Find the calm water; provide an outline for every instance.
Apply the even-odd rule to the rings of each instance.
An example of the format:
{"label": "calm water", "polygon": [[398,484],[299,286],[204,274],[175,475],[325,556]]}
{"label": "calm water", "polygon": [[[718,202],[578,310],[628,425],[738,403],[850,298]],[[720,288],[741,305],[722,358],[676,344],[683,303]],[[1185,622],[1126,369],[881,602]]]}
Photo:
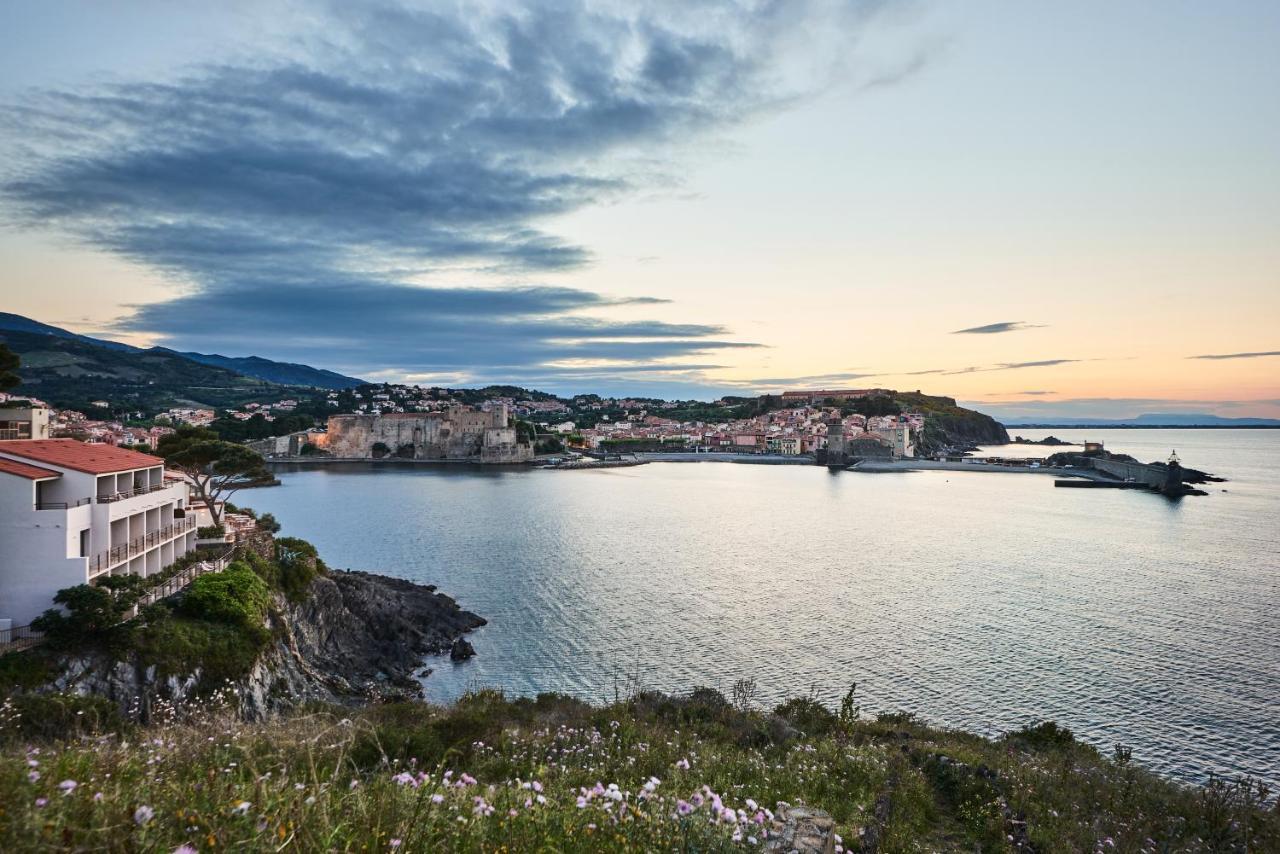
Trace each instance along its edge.
{"label": "calm water", "polygon": [[[1063,439],[1105,439],[1108,448],[1160,460],[1176,447],[1185,464],[1231,478],[1206,496],[1176,501],[1137,492],[1055,489],[1049,476],[975,473],[831,474],[819,467],[700,463],[572,472],[435,467],[347,467],[284,471],[280,488],[241,493],[241,501],[278,516],[288,531],[316,542],[329,564],[386,573],[436,585],[491,622],[472,637],[479,657],[459,666],[438,660],[425,684],[432,699],[448,700],[472,685],[496,685],[521,694],[555,689],[600,700],[636,686],[675,691],[706,684],[726,691],[740,678],[753,677],[767,700],[812,690],[833,702],[855,680],[866,710],[911,709],[930,721],[994,734],[1041,717],[1057,720],[1105,749],[1124,741],[1147,766],[1197,781],[1211,770],[1280,777],[1280,431],[1115,430],[1076,435],[1061,429]],[[1006,448],[1009,455],[1029,455],[1044,449]]]}

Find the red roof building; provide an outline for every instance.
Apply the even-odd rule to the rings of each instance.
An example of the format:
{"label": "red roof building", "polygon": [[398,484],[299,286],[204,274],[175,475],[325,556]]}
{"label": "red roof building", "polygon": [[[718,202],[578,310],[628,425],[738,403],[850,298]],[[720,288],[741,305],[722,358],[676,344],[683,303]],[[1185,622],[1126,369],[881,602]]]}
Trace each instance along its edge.
{"label": "red roof building", "polygon": [[162,466],[164,461],[157,457],[109,445],[84,443],[73,439],[49,439],[45,440],[21,440],[0,442],[0,456],[11,456],[91,474],[106,474]]}

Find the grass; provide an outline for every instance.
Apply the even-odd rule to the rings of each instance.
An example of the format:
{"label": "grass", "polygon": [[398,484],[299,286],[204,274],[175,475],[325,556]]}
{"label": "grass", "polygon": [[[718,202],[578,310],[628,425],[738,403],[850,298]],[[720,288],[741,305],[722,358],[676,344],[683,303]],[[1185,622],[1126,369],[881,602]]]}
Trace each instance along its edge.
{"label": "grass", "polygon": [[751,707],[749,691],[733,704],[712,690],[677,698],[648,693],[602,708],[558,695],[513,700],[491,691],[475,692],[447,708],[405,702],[353,711],[318,707],[288,718],[249,725],[227,713],[220,694],[191,716],[169,708],[167,722],[114,734],[38,740],[12,737],[21,727],[11,702],[0,709],[0,850],[172,851],[184,844],[198,850],[247,850],[713,851],[763,846],[779,803],[808,804],[832,813],[844,848],[858,850],[871,839],[882,853],[927,850],[1144,852],[1278,850],[1280,815],[1254,784],[1216,782],[1200,789],[1180,786],[1143,771],[1122,752],[1105,758],[1058,727],[1038,726],[994,741],[929,727],[906,714],[861,720],[854,709],[830,710],[804,698],[768,711]]}

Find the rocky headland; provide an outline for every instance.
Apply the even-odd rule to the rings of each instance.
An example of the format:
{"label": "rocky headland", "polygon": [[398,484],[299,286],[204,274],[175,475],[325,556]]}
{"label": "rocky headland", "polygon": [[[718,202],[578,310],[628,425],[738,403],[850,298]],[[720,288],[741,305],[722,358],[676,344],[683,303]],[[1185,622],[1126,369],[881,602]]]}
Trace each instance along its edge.
{"label": "rocky headland", "polygon": [[[230,698],[244,719],[256,720],[314,702],[349,705],[423,698],[423,661],[427,656],[452,653],[456,660],[475,653],[462,636],[486,622],[431,586],[365,572],[329,570],[313,554],[281,558],[271,538],[240,555],[242,575],[253,565],[261,576],[278,579],[288,560],[309,561],[311,575],[299,590],[282,583],[267,592],[261,618],[247,625],[232,625],[196,611],[185,600],[191,588],[107,632],[72,643],[54,643],[23,653],[33,661],[25,670],[43,674],[22,687],[25,693],[50,697],[65,696],[106,699],[127,719],[149,721],[159,707],[180,708],[216,692]],[[13,689],[0,684],[0,694]]]}

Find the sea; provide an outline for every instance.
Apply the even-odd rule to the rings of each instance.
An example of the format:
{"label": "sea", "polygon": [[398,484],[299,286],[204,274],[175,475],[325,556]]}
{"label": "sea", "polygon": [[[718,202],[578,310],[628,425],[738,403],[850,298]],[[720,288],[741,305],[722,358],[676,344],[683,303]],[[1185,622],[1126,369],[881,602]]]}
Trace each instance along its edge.
{"label": "sea", "polygon": [[[456,465],[360,464],[281,466],[281,487],[241,492],[235,501],[276,515],[288,533],[314,542],[329,565],[388,574],[435,586],[490,622],[471,636],[478,655],[462,664],[433,658],[424,684],[429,700],[446,702],[473,688],[496,687],[516,696],[556,690],[598,702],[649,689],[678,692],[705,685],[729,693],[740,681],[764,708],[788,696],[811,695],[834,704],[854,683],[863,714],[908,710],[930,723],[992,735],[1051,719],[1105,752],[1128,745],[1137,763],[1188,782],[1203,782],[1212,773],[1280,781],[1280,430],[1065,429],[1018,431],[1025,437],[1096,441],[1145,461],[1164,460],[1175,450],[1184,464],[1227,479],[1207,486],[1208,495],[1174,499],[1137,491],[1056,488],[1049,475],[969,472],[833,473],[816,466],[699,462],[574,471]],[[1056,448],[1014,445],[983,449],[990,456],[1045,456]]]}

